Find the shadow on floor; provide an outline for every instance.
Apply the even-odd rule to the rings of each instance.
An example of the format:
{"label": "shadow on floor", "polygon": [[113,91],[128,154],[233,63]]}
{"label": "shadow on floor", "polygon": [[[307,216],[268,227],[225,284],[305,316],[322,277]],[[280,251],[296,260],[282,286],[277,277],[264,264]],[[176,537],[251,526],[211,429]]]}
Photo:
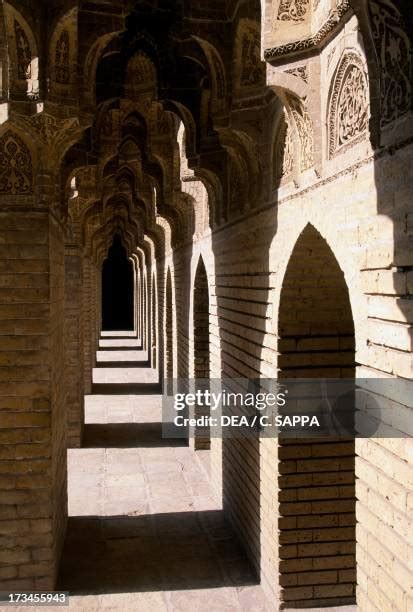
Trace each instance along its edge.
{"label": "shadow on floor", "polygon": [[88,424],[84,426],[84,436],[82,446],[84,448],[140,448],[185,447],[189,445],[186,439],[166,438],[162,438],[162,423],[158,422],[153,423],[133,423],[111,424]]}
{"label": "shadow on floor", "polygon": [[97,395],[138,395],[142,394],[147,395],[158,395],[162,393],[162,388],[160,383],[149,383],[145,382],[141,383],[126,383],[121,382],[117,383],[92,383],[92,394]]}
{"label": "shadow on floor", "polygon": [[[123,339],[121,338],[117,338],[103,338],[104,344],[99,344],[97,351],[118,351],[116,352],[123,351],[143,351],[142,344],[138,343],[134,344],[130,342],[132,338],[125,338],[126,342],[124,344],[120,344],[118,341]],[[113,345],[110,345],[110,342],[113,342]]]}
{"label": "shadow on floor", "polygon": [[106,361],[100,360],[96,362],[95,368],[117,368],[121,367],[126,368],[149,368],[150,364],[149,360],[135,361],[122,360],[112,361]]}
{"label": "shadow on floor", "polygon": [[243,550],[225,519],[222,511],[187,512],[146,515],[135,517],[70,517],[57,589],[79,594],[195,589],[231,586],[245,586],[258,584],[258,579]]}

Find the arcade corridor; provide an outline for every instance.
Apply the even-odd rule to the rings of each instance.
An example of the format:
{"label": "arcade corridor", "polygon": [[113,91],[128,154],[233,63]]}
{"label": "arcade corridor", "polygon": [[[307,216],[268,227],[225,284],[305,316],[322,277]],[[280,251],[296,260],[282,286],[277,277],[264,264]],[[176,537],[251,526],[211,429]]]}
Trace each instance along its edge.
{"label": "arcade corridor", "polygon": [[[194,452],[183,440],[161,439],[161,396],[153,391],[154,371],[147,366],[147,354],[132,332],[102,332],[94,376],[94,393],[86,397],[84,441],[82,449],[69,449],[68,472],[69,522],[58,584],[58,589],[70,591],[72,606],[90,611],[109,608],[160,612],[196,610],[269,612],[274,609],[265,598],[253,569],[223,513],[209,483],[209,451]],[[111,394],[104,392],[104,385],[110,383]]]}
{"label": "arcade corridor", "polygon": [[[409,0],[4,0],[0,1],[0,531],[0,592],[70,589],[74,609],[101,610],[240,612],[277,612],[281,609],[357,609],[361,612],[410,612],[413,608],[413,540],[413,359],[413,11]],[[305,379],[357,386],[357,391],[332,404],[324,394],[320,401],[337,427],[321,439],[268,435],[254,426],[244,439],[198,422],[184,430],[180,441],[161,436],[161,393],[198,386],[208,390],[226,381],[256,389],[259,383]],[[369,422],[369,429],[344,429],[339,407],[350,402],[350,423]],[[212,406],[194,405],[196,415],[209,416]],[[304,398],[309,411],[319,407],[313,395]]]}

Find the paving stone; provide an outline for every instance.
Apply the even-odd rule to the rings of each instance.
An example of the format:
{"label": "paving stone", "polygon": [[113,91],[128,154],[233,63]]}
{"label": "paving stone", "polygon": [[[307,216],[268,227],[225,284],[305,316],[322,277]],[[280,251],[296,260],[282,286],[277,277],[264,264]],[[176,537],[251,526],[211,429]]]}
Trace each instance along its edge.
{"label": "paving stone", "polygon": [[[85,442],[97,448],[71,449],[68,480],[70,518],[59,582],[60,587],[71,590],[74,609],[135,610],[222,610],[265,609],[258,607],[265,598],[245,555],[210,488],[204,466],[205,458],[201,462],[190,447],[164,445],[159,426],[159,396],[142,396],[144,413],[123,428],[123,420],[134,413],[122,406],[123,396],[92,396],[88,400]],[[126,396],[127,406],[139,406],[140,396]],[[248,592],[237,591],[236,584],[249,584],[256,583]]]}

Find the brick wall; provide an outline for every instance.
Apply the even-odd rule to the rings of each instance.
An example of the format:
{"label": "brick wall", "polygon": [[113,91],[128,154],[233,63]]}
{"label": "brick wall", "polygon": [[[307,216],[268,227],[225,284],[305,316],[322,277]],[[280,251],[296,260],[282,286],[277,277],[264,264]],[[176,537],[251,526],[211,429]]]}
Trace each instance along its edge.
{"label": "brick wall", "polygon": [[[222,371],[226,376],[274,376],[280,366],[324,366],[334,356],[334,376],[352,374],[352,355],[351,321],[342,317],[343,311],[337,311],[347,328],[326,338],[323,351],[316,333],[318,350],[308,352],[312,338],[302,338],[301,344],[295,340],[292,352],[290,340],[277,340],[280,297],[288,262],[300,235],[308,223],[313,224],[327,241],[343,272],[341,283],[344,281],[349,293],[355,336],[357,376],[403,376],[410,372],[411,356],[408,340],[403,343],[400,338],[410,338],[408,271],[391,265],[395,253],[394,236],[404,228],[403,206],[408,206],[405,199],[399,211],[390,206],[390,222],[384,217],[376,233],[371,233],[379,204],[386,200],[381,188],[383,181],[376,181],[376,172],[381,177],[381,163],[387,168],[386,178],[391,174],[390,163],[395,174],[399,160],[385,157],[374,164],[371,161],[337,173],[337,179],[327,178],[293,196],[287,195],[276,208],[250,217],[212,235],[214,257],[216,262],[216,310],[213,296],[210,307],[210,315],[217,314],[218,328],[211,324],[211,346],[218,331]],[[278,577],[293,573],[294,581],[298,576],[292,559],[278,560],[278,519],[281,516],[280,527],[287,530],[288,521],[282,520],[282,508],[278,504],[287,491],[277,496],[278,462],[287,459],[282,453],[295,451],[277,447],[277,440],[223,442],[223,497],[226,511],[233,521],[272,598],[280,595],[280,586],[287,587],[288,579]],[[340,457],[326,455],[317,466],[320,482],[324,479],[322,462],[341,468],[333,474],[340,484],[337,490],[342,498],[340,514],[327,512],[323,519],[314,518],[314,527],[307,527],[317,539],[317,519],[325,524],[326,533],[331,528],[326,523],[339,523],[339,530],[330,531],[340,535],[340,545],[325,542],[325,557],[316,563],[311,571],[320,583],[312,586],[304,585],[300,592],[321,602],[336,597],[338,602],[349,601],[354,595],[354,444],[343,441],[343,448],[336,450]],[[367,448],[385,447],[386,466],[391,466],[386,480],[377,461],[373,471],[367,472],[370,487],[377,486],[375,492],[393,517],[394,495],[387,500],[386,487],[392,482],[400,492],[399,507],[401,525],[407,526],[411,470],[411,446],[409,440],[397,441],[378,439],[366,443],[362,454],[360,441],[356,444],[357,516],[364,514],[364,503],[357,489],[364,487],[363,469],[371,460],[363,457]],[[381,593],[380,582],[375,577],[369,576],[371,596],[367,594],[367,583],[358,579],[357,597],[365,606],[379,606],[377,591],[393,605],[408,606],[409,546],[396,531],[391,519],[387,524],[383,512],[377,512],[376,525],[388,530],[387,551],[389,561],[373,576],[386,576],[390,585],[395,585],[391,595]],[[357,527],[357,576],[369,575],[363,567],[371,561],[364,551],[363,533],[375,531],[374,522],[364,519]],[[377,263],[372,259],[378,237],[382,245],[388,245],[388,258]],[[317,288],[325,288],[325,269],[320,261],[321,272],[316,275]],[[213,440],[213,456],[218,467],[221,442]],[[370,335],[380,325],[388,331],[386,338]],[[331,284],[331,299],[336,300],[340,288]],[[301,564],[304,576],[299,580],[307,580],[305,567],[309,565],[309,556]],[[288,315],[297,317],[297,298]],[[400,155],[404,159],[413,153],[410,146]],[[288,482],[283,474],[280,483],[283,488]],[[387,362],[377,356],[387,352]],[[393,193],[406,193],[399,186]],[[315,303],[313,312],[319,311],[320,304]],[[294,488],[293,495],[300,495],[299,488]],[[376,554],[370,553],[372,566]],[[215,349],[211,348],[211,359],[214,359]],[[329,308],[327,297],[323,304]],[[281,546],[289,545],[281,540]]]}
{"label": "brick wall", "polygon": [[92,369],[95,363],[95,353],[97,345],[96,341],[97,333],[96,325],[100,318],[96,316],[96,306],[97,298],[96,293],[97,289],[94,283],[94,276],[93,265],[89,258],[83,258],[82,307],[83,341],[84,358],[83,356],[84,370],[84,384],[85,394],[91,393],[92,375]]}
{"label": "brick wall", "polygon": [[1,212],[1,285],[0,296],[2,365],[0,439],[1,476],[0,513],[0,577],[3,588],[38,589],[53,588],[65,525],[66,420],[65,405],[63,326],[64,297],[63,272],[63,242],[59,225],[45,212],[17,211]]}
{"label": "brick wall", "polygon": [[65,331],[66,365],[67,404],[68,418],[68,447],[79,447],[81,443],[84,419],[83,375],[83,345],[82,304],[82,261],[78,246],[69,245],[65,250]]}

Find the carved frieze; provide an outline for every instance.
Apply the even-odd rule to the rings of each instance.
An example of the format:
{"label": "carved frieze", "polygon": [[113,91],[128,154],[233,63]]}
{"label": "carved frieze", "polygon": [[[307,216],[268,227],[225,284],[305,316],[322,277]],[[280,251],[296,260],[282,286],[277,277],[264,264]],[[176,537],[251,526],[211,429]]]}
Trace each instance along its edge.
{"label": "carved frieze", "polygon": [[285,70],[286,73],[297,77],[301,79],[306,83],[308,83],[308,72],[307,67],[305,64],[304,66],[300,66],[293,68]]}
{"label": "carved frieze", "polygon": [[65,119],[59,119],[44,112],[23,120],[26,124],[40,136],[43,141],[48,145],[56,144],[57,139],[60,141],[66,138],[69,140],[79,131],[79,122],[77,118]]}
{"label": "carved frieze", "polygon": [[310,7],[310,0],[281,0],[278,11],[277,19],[281,21],[289,21],[300,22],[304,21]]}
{"label": "carved frieze", "polygon": [[293,116],[297,129],[300,142],[300,170],[304,171],[312,167],[314,163],[314,147],[313,124],[307,110],[303,104],[301,104],[297,98],[290,96],[289,100],[291,112]]}
{"label": "carved frieze", "polygon": [[410,77],[411,67],[411,44],[401,14],[390,0],[374,0],[368,3],[371,20],[373,38],[375,45],[381,73],[380,83],[381,95],[381,121],[382,125],[390,123],[410,110],[412,101],[412,90]]}
{"label": "carved frieze", "polygon": [[266,49],[264,53],[264,59],[267,61],[274,61],[281,57],[291,55],[302,52],[320,48],[324,45],[332,31],[336,28],[338,24],[351,9],[350,0],[342,0],[338,2],[335,12],[330,14],[328,18],[317,32],[309,37]]}

